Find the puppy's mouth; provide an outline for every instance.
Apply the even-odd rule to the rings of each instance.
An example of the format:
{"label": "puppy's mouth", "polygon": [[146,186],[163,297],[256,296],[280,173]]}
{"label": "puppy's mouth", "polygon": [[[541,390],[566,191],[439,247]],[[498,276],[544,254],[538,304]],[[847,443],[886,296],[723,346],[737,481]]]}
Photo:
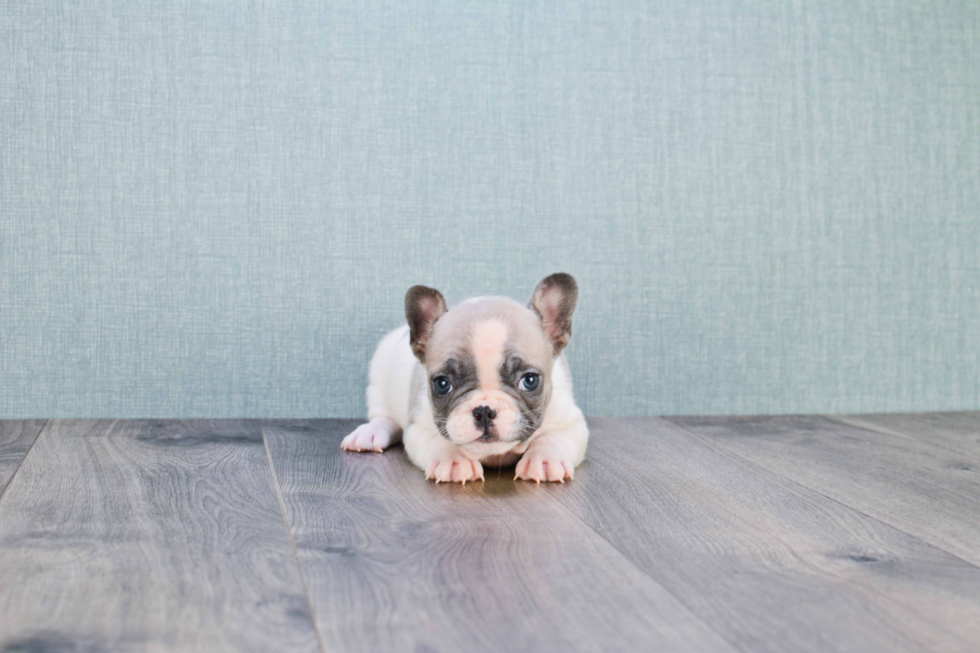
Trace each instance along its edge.
{"label": "puppy's mouth", "polygon": [[461,443],[463,447],[471,445],[478,446],[494,445],[498,444],[511,442],[511,439],[502,439],[494,428],[493,430],[485,431],[481,435],[465,443]]}
{"label": "puppy's mouth", "polygon": [[475,441],[476,442],[490,443],[497,442],[501,441],[495,429],[492,428],[484,431]]}
{"label": "puppy's mouth", "polygon": [[464,444],[459,445],[461,447],[482,455],[491,455],[505,453],[521,443],[517,440],[502,440],[498,438],[484,438],[482,437]]}
{"label": "puppy's mouth", "polygon": [[512,447],[519,443],[519,433],[501,432],[496,425],[492,425],[484,430],[481,434],[465,443],[461,443],[461,446],[470,448],[476,451],[498,450],[502,447]]}

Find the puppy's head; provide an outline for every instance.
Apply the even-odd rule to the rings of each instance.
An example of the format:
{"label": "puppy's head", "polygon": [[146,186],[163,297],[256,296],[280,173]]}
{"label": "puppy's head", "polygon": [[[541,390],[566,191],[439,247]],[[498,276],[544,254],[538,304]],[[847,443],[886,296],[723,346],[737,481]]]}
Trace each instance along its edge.
{"label": "puppy's head", "polygon": [[455,443],[482,455],[502,454],[530,437],[540,425],[552,391],[552,370],[554,362],[571,337],[571,317],[577,302],[578,289],[575,280],[568,274],[558,273],[541,280],[527,306],[503,297],[485,297],[470,299],[447,311],[445,300],[439,291],[423,286],[414,286],[406,293],[406,316],[410,328],[412,350],[426,368],[428,390],[435,422],[442,436]]}

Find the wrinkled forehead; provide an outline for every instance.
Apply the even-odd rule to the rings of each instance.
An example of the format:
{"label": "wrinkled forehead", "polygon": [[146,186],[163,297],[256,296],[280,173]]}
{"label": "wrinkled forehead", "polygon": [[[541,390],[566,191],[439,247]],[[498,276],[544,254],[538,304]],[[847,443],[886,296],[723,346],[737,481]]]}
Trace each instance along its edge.
{"label": "wrinkled forehead", "polygon": [[553,349],[541,328],[539,319],[533,312],[516,302],[502,298],[483,298],[462,303],[445,314],[435,324],[426,357],[427,366],[431,371],[439,368],[449,359],[464,358],[474,364],[481,379],[489,382],[508,358],[519,357],[529,364],[545,370],[549,365]]}

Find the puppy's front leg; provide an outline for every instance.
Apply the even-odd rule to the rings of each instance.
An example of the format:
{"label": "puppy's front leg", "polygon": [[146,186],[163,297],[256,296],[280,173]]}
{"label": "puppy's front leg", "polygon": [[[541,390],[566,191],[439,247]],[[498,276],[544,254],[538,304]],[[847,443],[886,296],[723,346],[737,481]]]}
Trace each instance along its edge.
{"label": "puppy's front leg", "polygon": [[574,469],[583,461],[588,439],[588,427],[583,417],[561,428],[542,433],[533,439],[527,450],[517,464],[515,472],[515,480],[519,479],[532,480],[539,483],[543,481],[562,482],[574,478]]}
{"label": "puppy's front leg", "polygon": [[342,440],[341,449],[360,452],[367,451],[382,452],[391,445],[397,443],[401,437],[401,428],[394,420],[388,417],[375,417],[365,424],[359,426]]}
{"label": "puppy's front leg", "polygon": [[461,448],[448,441],[436,430],[413,424],[406,430],[404,438],[405,449],[412,462],[424,471],[426,479],[432,479],[436,482],[458,482],[464,484],[468,481],[484,480],[484,471],[480,461],[469,458]]}

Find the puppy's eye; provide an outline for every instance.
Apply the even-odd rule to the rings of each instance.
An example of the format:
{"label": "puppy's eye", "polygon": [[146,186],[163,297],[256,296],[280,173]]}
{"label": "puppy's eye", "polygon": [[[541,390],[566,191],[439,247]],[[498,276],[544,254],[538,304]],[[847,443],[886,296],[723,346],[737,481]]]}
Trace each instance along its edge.
{"label": "puppy's eye", "polygon": [[432,383],[434,392],[440,395],[444,395],[448,393],[452,390],[452,384],[446,376],[438,376],[433,379]]}
{"label": "puppy's eye", "polygon": [[521,389],[527,391],[534,391],[539,387],[540,381],[540,375],[533,373],[528,373],[522,377],[519,384]]}

